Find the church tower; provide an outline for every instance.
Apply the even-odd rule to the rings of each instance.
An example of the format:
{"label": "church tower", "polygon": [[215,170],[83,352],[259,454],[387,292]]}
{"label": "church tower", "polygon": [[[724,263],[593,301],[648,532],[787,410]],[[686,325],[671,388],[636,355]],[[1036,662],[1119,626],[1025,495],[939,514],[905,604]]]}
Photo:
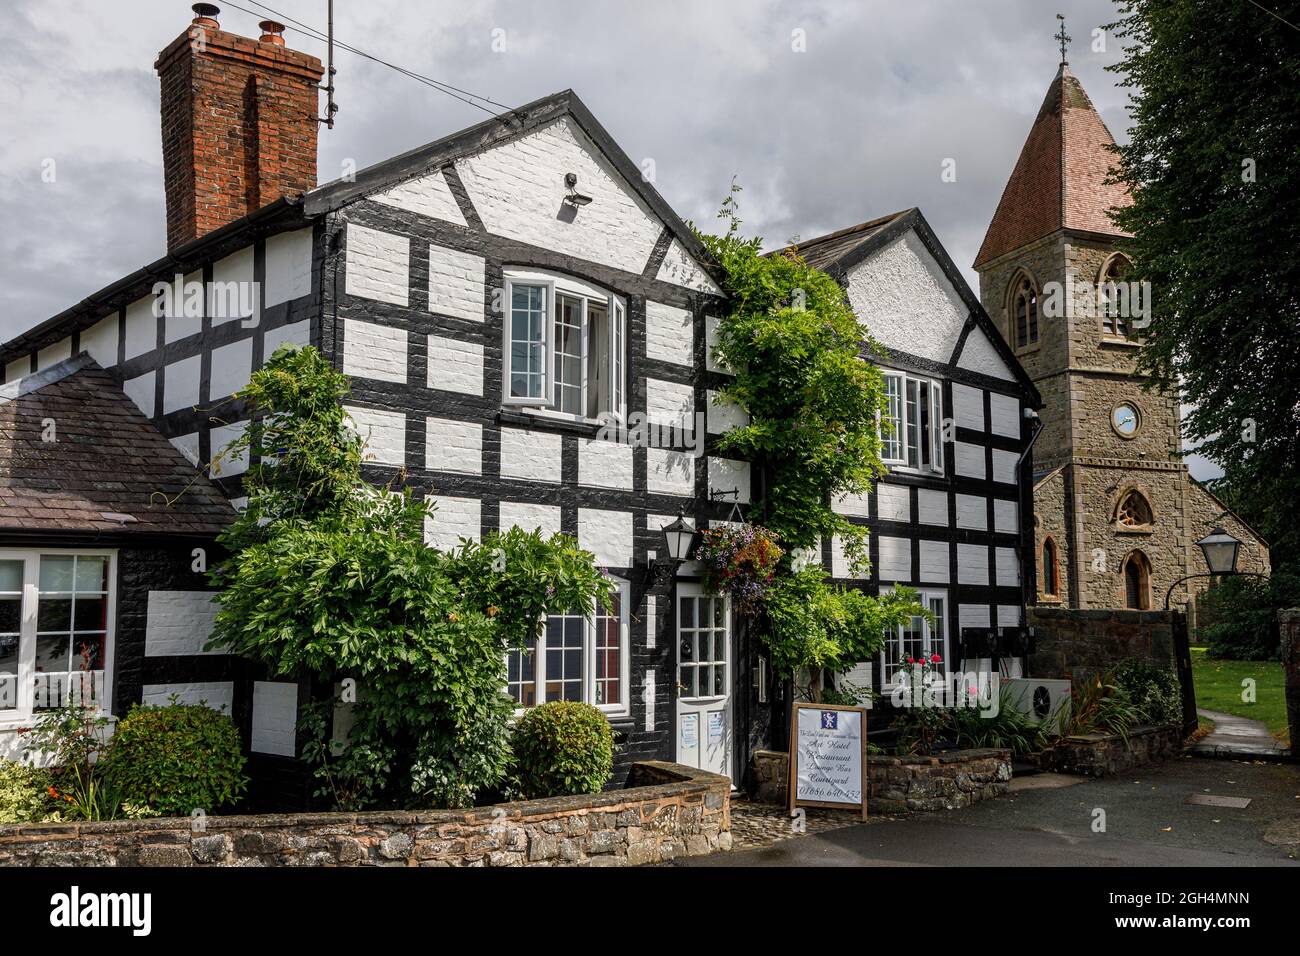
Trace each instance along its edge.
{"label": "church tower", "polygon": [[1144,391],[1135,368],[1148,293],[1124,278],[1129,264],[1122,251],[1125,234],[1114,225],[1108,211],[1132,202],[1124,186],[1107,182],[1114,140],[1065,60],[1062,30],[1062,60],[1018,158],[975,261],[982,303],[1044,397],[1043,428],[1034,451],[1038,603],[1083,608],[1161,608],[1168,588],[1185,575],[1206,570],[1194,542],[1218,523],[1230,527],[1267,566],[1262,542],[1204,490],[1190,480],[1182,457],[1179,408],[1174,396]]}

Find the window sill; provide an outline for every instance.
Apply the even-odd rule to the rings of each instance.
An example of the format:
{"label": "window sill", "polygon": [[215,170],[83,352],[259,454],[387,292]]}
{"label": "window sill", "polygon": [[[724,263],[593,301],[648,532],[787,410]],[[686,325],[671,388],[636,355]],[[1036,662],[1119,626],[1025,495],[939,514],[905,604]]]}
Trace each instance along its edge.
{"label": "window sill", "polygon": [[1103,335],[1100,340],[1101,345],[1119,348],[1138,349],[1142,348],[1142,343],[1136,340],[1124,337],[1119,337]]}
{"label": "window sill", "polygon": [[1127,526],[1116,524],[1113,528],[1117,534],[1139,535],[1150,535],[1154,533],[1155,529],[1153,525],[1133,526]]}
{"label": "window sill", "polygon": [[593,438],[605,427],[607,423],[590,419],[578,419],[553,413],[528,410],[524,407],[505,406],[497,413],[497,423],[502,424],[520,425],[531,428],[535,427]]}

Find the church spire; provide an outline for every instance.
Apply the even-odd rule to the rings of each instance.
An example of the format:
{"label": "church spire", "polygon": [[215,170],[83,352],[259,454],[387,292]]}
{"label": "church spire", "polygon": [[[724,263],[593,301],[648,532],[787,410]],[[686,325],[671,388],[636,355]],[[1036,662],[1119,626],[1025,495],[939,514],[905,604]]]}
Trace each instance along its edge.
{"label": "church spire", "polygon": [[1109,209],[1132,203],[1125,186],[1106,182],[1116,158],[1108,148],[1115,142],[1079,81],[1069,69],[1064,60],[1066,36],[1062,24],[1062,62],[1049,88],[1003,193],[974,264],[977,270],[992,260],[1063,228],[1113,236],[1124,236],[1107,215]]}

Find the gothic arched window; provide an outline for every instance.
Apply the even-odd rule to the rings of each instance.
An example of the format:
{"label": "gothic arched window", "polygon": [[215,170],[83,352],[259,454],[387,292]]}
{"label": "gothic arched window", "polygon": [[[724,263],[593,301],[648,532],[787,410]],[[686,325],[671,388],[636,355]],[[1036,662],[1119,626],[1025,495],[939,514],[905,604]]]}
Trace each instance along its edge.
{"label": "gothic arched window", "polygon": [[1028,276],[1021,274],[1013,283],[1010,306],[1015,346],[1019,348],[1036,343],[1038,339],[1038,300],[1036,288]]}
{"label": "gothic arched window", "polygon": [[1043,541],[1042,552],[1042,592],[1044,596],[1058,596],[1060,592],[1059,581],[1059,564],[1056,544],[1051,536],[1047,536]]}
{"label": "gothic arched window", "polygon": [[1125,607],[1130,609],[1145,610],[1150,609],[1150,562],[1142,551],[1133,551],[1125,559],[1122,567],[1125,601]]}
{"label": "gothic arched window", "polygon": [[1130,260],[1120,254],[1115,254],[1109,258],[1103,266],[1098,282],[1098,293],[1103,332],[1108,335],[1127,338],[1129,333],[1125,318],[1130,311],[1128,287],[1123,284],[1131,266]]}
{"label": "gothic arched window", "polygon": [[1144,495],[1136,490],[1130,490],[1124,494],[1116,512],[1116,522],[1125,527],[1147,527],[1153,523],[1153,514],[1150,504]]}

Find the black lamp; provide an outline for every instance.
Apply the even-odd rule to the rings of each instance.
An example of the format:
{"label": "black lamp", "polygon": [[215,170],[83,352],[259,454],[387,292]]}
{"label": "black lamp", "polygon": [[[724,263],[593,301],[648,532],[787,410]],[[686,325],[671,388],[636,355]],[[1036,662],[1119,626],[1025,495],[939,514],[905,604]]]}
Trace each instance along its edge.
{"label": "black lamp", "polygon": [[677,518],[662,529],[665,536],[668,556],[673,562],[680,563],[687,560],[696,530],[680,513]]}
{"label": "black lamp", "polygon": [[1233,536],[1221,527],[1216,527],[1205,537],[1195,543],[1201,549],[1207,566],[1211,574],[1219,575],[1235,573],[1241,541]]}

